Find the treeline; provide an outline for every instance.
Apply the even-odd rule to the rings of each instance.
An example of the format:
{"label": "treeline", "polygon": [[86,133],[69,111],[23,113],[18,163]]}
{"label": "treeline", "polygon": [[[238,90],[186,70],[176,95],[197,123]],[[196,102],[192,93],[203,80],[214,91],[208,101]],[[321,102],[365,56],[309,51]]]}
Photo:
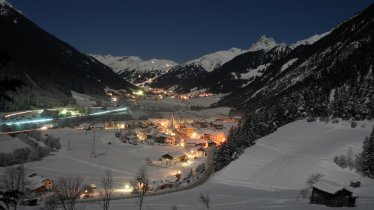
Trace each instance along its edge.
{"label": "treeline", "polygon": [[60,139],[50,135],[42,136],[41,132],[37,131],[32,132],[18,135],[17,138],[27,144],[29,147],[15,149],[12,153],[0,153],[0,167],[13,165],[16,164],[20,164],[25,163],[29,161],[35,161],[40,160],[48,155],[53,151],[57,151],[61,149]]}

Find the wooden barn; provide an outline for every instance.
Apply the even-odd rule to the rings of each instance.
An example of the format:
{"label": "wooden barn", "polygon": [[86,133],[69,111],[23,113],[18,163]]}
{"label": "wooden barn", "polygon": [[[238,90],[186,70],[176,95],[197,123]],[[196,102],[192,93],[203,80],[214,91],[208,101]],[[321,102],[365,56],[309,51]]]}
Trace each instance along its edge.
{"label": "wooden barn", "polygon": [[312,194],[310,198],[310,202],[313,204],[318,204],[325,205],[331,207],[353,207],[355,206],[356,198],[358,197],[353,196],[353,192],[350,188],[346,187],[343,186],[336,183],[325,180],[319,180],[318,182],[313,185],[313,189]]}

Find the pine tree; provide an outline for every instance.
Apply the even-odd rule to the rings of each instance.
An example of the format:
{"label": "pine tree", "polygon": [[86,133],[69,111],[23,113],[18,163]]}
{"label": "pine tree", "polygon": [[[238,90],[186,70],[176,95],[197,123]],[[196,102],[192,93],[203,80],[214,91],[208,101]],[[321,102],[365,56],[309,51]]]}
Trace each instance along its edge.
{"label": "pine tree", "polygon": [[358,155],[357,160],[357,166],[359,171],[363,173],[363,175],[367,176],[370,178],[374,178],[374,127],[373,130],[369,138],[367,136],[363,144],[363,149],[362,153]]}

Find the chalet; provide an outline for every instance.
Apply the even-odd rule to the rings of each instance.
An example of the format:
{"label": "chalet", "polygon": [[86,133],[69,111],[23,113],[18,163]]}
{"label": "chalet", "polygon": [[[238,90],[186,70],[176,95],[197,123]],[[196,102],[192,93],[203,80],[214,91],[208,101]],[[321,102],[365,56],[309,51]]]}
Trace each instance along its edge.
{"label": "chalet", "polygon": [[207,128],[209,126],[209,122],[207,120],[199,118],[200,119],[195,120],[194,124],[196,127],[203,128]]}
{"label": "chalet", "polygon": [[154,141],[158,143],[167,143],[168,141],[168,135],[161,133],[159,133],[155,135]]}
{"label": "chalet", "polygon": [[208,143],[206,139],[185,139],[185,146],[188,147],[199,147],[197,146],[203,147],[207,147],[208,145]]}
{"label": "chalet", "polygon": [[45,178],[42,176],[37,175],[36,173],[29,174],[27,178],[30,183],[30,186],[26,188],[29,193],[39,195],[47,192],[52,190],[53,186],[53,180]]}
{"label": "chalet", "polygon": [[181,162],[187,161],[187,155],[185,153],[181,152],[175,152],[173,153],[169,153],[162,156],[161,159],[162,163],[167,165],[170,166],[175,164]]}
{"label": "chalet", "polygon": [[313,204],[318,204],[325,205],[331,207],[354,207],[355,205],[356,200],[357,196],[353,196],[353,192],[349,187],[345,187],[336,183],[325,180],[319,180],[318,182],[313,185],[313,189],[312,194],[310,198],[310,202]]}
{"label": "chalet", "polygon": [[210,124],[212,128],[219,130],[221,130],[225,127],[223,127],[223,122],[218,121],[214,121],[216,122],[213,122]]}
{"label": "chalet", "polygon": [[205,149],[201,147],[202,148],[200,148],[196,150],[196,154],[201,157],[204,156],[206,156],[206,150]]}
{"label": "chalet", "polygon": [[212,117],[207,120],[211,123],[216,122],[223,122],[224,121],[223,118],[220,118]]}
{"label": "chalet", "polygon": [[214,142],[217,146],[221,145],[226,140],[226,136],[224,132],[222,131],[214,131],[209,129],[205,129],[202,131],[203,135],[203,139]]}

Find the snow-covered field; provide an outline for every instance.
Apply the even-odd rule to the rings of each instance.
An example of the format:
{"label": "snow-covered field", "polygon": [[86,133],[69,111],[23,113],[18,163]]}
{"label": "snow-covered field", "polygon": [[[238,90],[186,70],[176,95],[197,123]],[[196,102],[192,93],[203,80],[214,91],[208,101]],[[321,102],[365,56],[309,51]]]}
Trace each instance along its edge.
{"label": "snow-covered field", "polygon": [[[372,127],[372,123],[363,123],[366,127],[351,128],[348,123],[335,124],[318,122],[309,123],[304,121],[296,121],[280,128],[274,133],[258,140],[256,145],[246,150],[243,155],[221,171],[212,176],[208,182],[191,190],[167,195],[147,197],[145,201],[145,209],[171,209],[172,206],[176,206],[180,209],[203,209],[197,198],[200,193],[210,194],[211,204],[211,209],[299,209],[328,209],[327,207],[316,205],[310,205],[306,199],[296,199],[300,189],[304,188],[307,178],[314,173],[322,173],[326,179],[345,185],[350,181],[358,180],[362,182],[362,187],[356,190],[356,194],[359,196],[356,209],[372,209],[374,205],[374,181],[362,177],[348,169],[341,169],[332,162],[335,155],[345,154],[350,147],[356,152],[360,151],[364,138],[370,134]],[[110,209],[136,209],[136,199],[112,201]],[[79,204],[79,209],[100,209],[97,204]]]}
{"label": "snow-covered field", "polygon": [[[115,188],[123,188],[129,181],[134,179],[135,175],[140,167],[146,164],[145,159],[157,160],[163,155],[172,152],[185,151],[185,149],[180,147],[167,145],[161,146],[156,145],[150,146],[144,144],[134,145],[123,143],[118,139],[114,137],[114,130],[98,130],[96,133],[96,158],[90,158],[91,153],[93,134],[91,131],[78,131],[71,129],[51,129],[43,132],[61,138],[62,149],[54,155],[47,157],[40,161],[36,161],[25,164],[25,168],[30,172],[35,172],[42,176],[55,179],[61,176],[74,176],[78,175],[84,178],[84,182],[88,184],[93,183],[99,185],[101,179],[106,169],[110,169],[113,174]],[[180,164],[168,168],[156,167],[148,167],[150,179],[158,179],[183,168]],[[67,150],[69,140],[70,142],[70,150]]]}

